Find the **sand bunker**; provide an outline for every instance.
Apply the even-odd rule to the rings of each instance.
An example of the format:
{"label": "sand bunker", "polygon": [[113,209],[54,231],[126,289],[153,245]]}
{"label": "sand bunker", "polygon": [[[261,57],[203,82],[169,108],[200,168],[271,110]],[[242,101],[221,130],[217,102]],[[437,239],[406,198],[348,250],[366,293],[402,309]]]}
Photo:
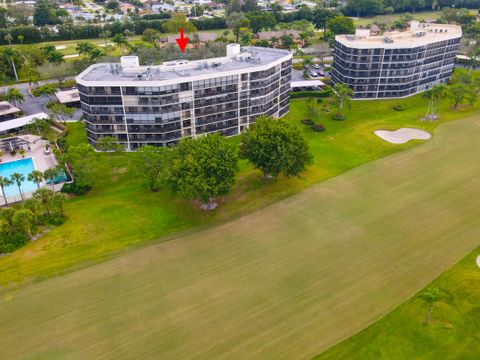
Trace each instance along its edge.
{"label": "sand bunker", "polygon": [[63,56],[64,59],[73,58],[79,57],[81,55],[77,54],[70,54],[72,55],[67,55]]}
{"label": "sand bunker", "polygon": [[61,50],[66,49],[66,46],[60,45],[59,46],[55,46],[56,51],[57,50]]}
{"label": "sand bunker", "polygon": [[375,131],[375,134],[384,140],[391,143],[398,144],[402,144],[407,142],[411,140],[417,139],[426,140],[431,138],[431,134],[423,130],[416,129],[410,128],[402,128],[395,131],[379,130]]}

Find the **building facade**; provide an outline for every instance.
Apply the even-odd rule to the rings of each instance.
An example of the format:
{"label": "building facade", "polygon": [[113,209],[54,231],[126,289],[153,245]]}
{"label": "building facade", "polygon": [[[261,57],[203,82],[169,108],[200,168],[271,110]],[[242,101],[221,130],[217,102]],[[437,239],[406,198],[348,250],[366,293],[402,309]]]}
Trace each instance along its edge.
{"label": "building facade", "polygon": [[437,24],[421,24],[412,20],[411,28],[406,31],[372,35],[369,30],[360,30],[354,35],[337,35],[332,68],[332,82],[349,85],[354,91],[354,97],[367,99],[382,98],[395,98],[406,97],[426,90],[437,84],[446,82],[450,79],[454,66],[454,60],[461,40],[462,32],[460,26]]}
{"label": "building facade", "polygon": [[134,56],[123,57],[121,64],[93,64],[76,78],[89,141],[94,146],[99,138],[106,136],[114,136],[128,150],[134,150],[144,145],[164,146],[178,142],[183,137],[218,132],[226,136],[236,135],[243,131],[261,115],[281,117],[289,111],[292,52],[284,50],[251,47],[243,48],[236,44],[227,45],[227,57],[195,61],[174,61],[151,67],[139,66],[138,58]]}

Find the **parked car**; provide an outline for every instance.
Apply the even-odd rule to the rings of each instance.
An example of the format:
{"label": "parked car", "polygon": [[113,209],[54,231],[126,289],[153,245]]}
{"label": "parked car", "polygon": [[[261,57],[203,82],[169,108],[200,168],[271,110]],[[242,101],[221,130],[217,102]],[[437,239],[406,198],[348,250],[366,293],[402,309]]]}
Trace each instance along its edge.
{"label": "parked car", "polygon": [[318,77],[318,76],[317,72],[316,72],[312,70],[311,72],[310,70],[310,77]]}
{"label": "parked car", "polygon": [[325,74],[323,70],[319,70],[318,72],[317,70],[317,74],[322,77],[326,75]]}
{"label": "parked car", "polygon": [[313,64],[313,68],[316,69],[320,69],[320,65],[318,64]]}

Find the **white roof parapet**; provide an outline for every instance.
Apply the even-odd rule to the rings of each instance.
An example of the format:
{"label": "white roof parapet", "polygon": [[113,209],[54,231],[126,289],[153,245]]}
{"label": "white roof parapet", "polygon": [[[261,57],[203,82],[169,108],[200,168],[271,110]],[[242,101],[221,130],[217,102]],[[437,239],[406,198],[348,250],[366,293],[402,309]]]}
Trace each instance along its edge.
{"label": "white roof parapet", "polygon": [[45,119],[49,117],[46,113],[40,112],[42,113],[39,113],[23,117],[10,120],[2,122],[0,122],[0,133],[19,128],[24,126],[30,123],[35,119]]}
{"label": "white roof parapet", "polygon": [[369,49],[378,48],[390,48],[394,49],[401,48],[413,48],[447,40],[459,38],[462,36],[462,30],[460,26],[449,24],[414,24],[410,29],[405,31],[396,31],[386,32],[381,36],[375,36],[367,35],[362,33],[362,36],[354,35],[338,35],[335,37],[336,41],[349,48]]}
{"label": "white roof parapet", "polygon": [[[235,57],[229,58],[228,56],[189,61],[181,60],[166,62],[161,65],[132,67],[128,68],[111,63],[102,63],[92,65],[76,77],[77,83],[84,86],[162,86],[176,84],[184,82],[201,80],[224,76],[234,76],[248,72],[261,71],[268,69],[292,58],[294,54],[288,50],[253,47],[245,47],[231,46],[227,54]],[[239,54],[234,56],[239,48]]]}

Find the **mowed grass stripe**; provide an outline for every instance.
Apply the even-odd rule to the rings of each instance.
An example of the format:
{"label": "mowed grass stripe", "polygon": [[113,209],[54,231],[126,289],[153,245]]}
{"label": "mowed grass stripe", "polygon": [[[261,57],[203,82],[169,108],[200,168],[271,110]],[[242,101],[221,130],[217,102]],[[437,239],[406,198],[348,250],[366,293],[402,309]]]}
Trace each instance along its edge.
{"label": "mowed grass stripe", "polygon": [[5,295],[0,308],[0,344],[4,358],[77,358],[82,359],[141,358],[224,359],[267,358],[278,359],[309,358],[377,320],[427,284],[440,273],[478,245],[480,200],[477,195],[480,189],[480,121],[478,117],[441,125],[431,141],[421,146],[362,166],[259,211],[217,227],[144,248],[105,263],[29,286]]}

